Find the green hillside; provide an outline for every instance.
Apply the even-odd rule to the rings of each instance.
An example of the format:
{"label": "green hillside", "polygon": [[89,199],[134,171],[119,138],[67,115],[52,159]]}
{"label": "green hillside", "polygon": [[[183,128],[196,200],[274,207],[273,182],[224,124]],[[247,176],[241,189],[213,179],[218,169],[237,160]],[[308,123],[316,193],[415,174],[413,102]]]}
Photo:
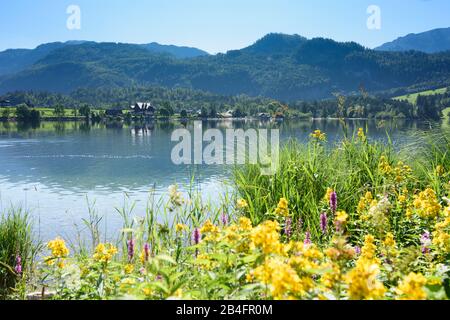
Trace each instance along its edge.
{"label": "green hillside", "polygon": [[416,104],[417,100],[417,98],[419,95],[423,96],[427,96],[446,93],[448,89],[446,88],[439,88],[441,89],[429,90],[428,90],[412,94],[404,95],[397,97],[396,97],[393,99],[400,100],[405,100],[413,104]]}
{"label": "green hillside", "polygon": [[428,54],[417,52],[381,52],[368,49],[354,43],[340,43],[332,40],[319,38],[309,40],[296,35],[270,34],[248,47],[222,54],[185,59],[177,59],[170,55],[152,52],[139,45],[88,42],[56,49],[25,70],[2,78],[0,82],[0,94],[18,90],[33,90],[69,93],[81,88],[123,88],[137,85],[144,86],[154,85],[171,88],[182,87],[205,91],[223,95],[238,95],[261,96],[288,101],[331,98],[335,93],[350,94],[358,92],[361,87],[372,93],[390,89],[421,85],[423,87],[447,86],[450,82],[450,53]]}

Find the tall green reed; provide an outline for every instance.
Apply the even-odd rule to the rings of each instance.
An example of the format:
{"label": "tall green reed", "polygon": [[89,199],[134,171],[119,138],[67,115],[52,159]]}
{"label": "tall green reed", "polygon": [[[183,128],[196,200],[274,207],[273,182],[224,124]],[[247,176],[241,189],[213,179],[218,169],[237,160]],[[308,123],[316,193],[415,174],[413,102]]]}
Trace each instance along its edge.
{"label": "tall green reed", "polygon": [[19,208],[13,208],[5,212],[1,213],[0,224],[0,298],[6,298],[13,293],[15,286],[24,281],[32,276],[34,262],[40,246],[33,238],[32,221],[28,213]]}

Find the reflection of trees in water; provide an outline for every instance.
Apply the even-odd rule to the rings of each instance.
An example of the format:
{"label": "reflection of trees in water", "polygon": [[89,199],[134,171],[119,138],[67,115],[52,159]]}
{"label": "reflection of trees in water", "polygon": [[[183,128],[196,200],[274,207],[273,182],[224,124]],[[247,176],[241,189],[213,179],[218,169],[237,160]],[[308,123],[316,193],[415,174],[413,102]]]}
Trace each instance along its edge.
{"label": "reflection of trees in water", "polygon": [[175,124],[173,122],[169,121],[162,121],[157,123],[157,128],[164,131],[165,132],[173,131],[175,127]]}
{"label": "reflection of trees in water", "polygon": [[64,122],[56,122],[54,126],[54,128],[55,132],[59,134],[63,134],[65,132],[66,128],[66,123]]}
{"label": "reflection of trees in water", "polygon": [[91,126],[89,122],[87,121],[79,123],[78,128],[79,131],[83,133],[89,133],[91,130]]}

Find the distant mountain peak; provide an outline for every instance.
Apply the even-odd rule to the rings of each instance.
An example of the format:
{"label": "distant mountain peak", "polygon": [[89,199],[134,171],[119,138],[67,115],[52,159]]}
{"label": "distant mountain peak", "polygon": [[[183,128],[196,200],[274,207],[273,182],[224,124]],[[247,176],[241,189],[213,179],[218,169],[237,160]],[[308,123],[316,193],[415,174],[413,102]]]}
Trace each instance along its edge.
{"label": "distant mountain peak", "polygon": [[433,53],[450,50],[450,27],[448,28],[440,28],[420,33],[411,33],[405,36],[397,38],[397,39],[391,42],[386,43],[374,49],[382,52],[383,51],[407,51],[411,50],[420,51],[427,53]]}
{"label": "distant mountain peak", "polygon": [[297,48],[302,44],[308,39],[297,34],[291,35],[280,33],[269,33],[257,41],[252,45],[241,50],[241,51],[249,53],[258,54],[272,54],[283,53],[291,51]]}
{"label": "distant mountain peak", "polygon": [[200,49],[186,46],[166,45],[160,44],[156,42],[150,42],[152,43],[140,45],[151,52],[158,53],[167,53],[177,58],[182,59],[189,58],[193,58],[201,56],[205,56],[209,55],[209,53]]}

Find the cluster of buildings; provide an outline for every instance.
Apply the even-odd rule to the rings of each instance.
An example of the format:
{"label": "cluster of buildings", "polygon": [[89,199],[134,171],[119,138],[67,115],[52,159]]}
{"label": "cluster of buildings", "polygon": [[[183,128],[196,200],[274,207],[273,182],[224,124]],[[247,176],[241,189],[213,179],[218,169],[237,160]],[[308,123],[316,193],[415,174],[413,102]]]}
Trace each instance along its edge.
{"label": "cluster of buildings", "polygon": [[[135,116],[141,116],[147,118],[152,118],[155,116],[156,112],[156,108],[153,106],[151,102],[136,102],[135,104],[130,106],[129,109],[131,113]],[[121,108],[114,108],[106,110],[106,115],[114,117],[123,115],[123,109]]]}

